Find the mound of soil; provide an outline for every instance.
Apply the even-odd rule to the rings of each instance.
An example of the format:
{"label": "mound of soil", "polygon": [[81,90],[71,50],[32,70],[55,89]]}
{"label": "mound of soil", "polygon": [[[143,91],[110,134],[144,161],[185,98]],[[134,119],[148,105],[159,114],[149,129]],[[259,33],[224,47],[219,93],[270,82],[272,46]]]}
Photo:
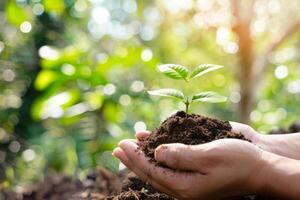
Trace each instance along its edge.
{"label": "mound of soil", "polygon": [[157,129],[153,131],[151,135],[140,142],[139,145],[152,162],[156,162],[154,158],[154,152],[157,147],[162,144],[175,143],[181,143],[191,145],[195,145],[210,142],[214,140],[226,138],[234,138],[243,140],[247,140],[242,134],[238,133],[231,132],[232,128],[228,121],[224,121],[199,115],[193,114],[187,114],[182,111],[180,111],[165,120]]}
{"label": "mound of soil", "polygon": [[165,194],[161,193],[155,189],[148,183],[146,183],[141,180],[133,174],[130,174],[127,179],[123,182],[122,193],[120,194],[121,195],[108,197],[106,200],[139,200],[143,199],[148,200],[159,200],[157,199],[164,200],[175,200],[175,199]]}
{"label": "mound of soil", "polygon": [[[231,132],[231,127],[228,121],[224,121],[193,114],[187,114],[182,111],[180,111],[168,118],[148,137],[139,142],[140,147],[149,158],[150,162],[154,162],[158,164],[154,158],[154,152],[157,147],[162,144],[173,143],[182,143],[192,145],[201,144],[224,138],[233,138],[246,140],[243,134]],[[155,200],[174,200],[176,199],[154,189],[150,184],[142,182],[138,177],[132,177],[127,180],[127,186],[123,187],[123,192],[117,196],[111,198],[108,200]],[[254,199],[251,197],[241,197],[240,200]]]}
{"label": "mound of soil", "polygon": [[93,172],[87,175],[86,179],[82,181],[67,176],[61,175],[54,175],[46,177],[43,182],[37,184],[30,188],[25,189],[17,193],[12,193],[6,192],[3,197],[4,199],[13,200],[103,200],[109,195],[118,194],[121,190],[121,185],[122,179],[124,179],[123,175],[117,176],[108,171],[103,168],[99,168],[96,172]]}

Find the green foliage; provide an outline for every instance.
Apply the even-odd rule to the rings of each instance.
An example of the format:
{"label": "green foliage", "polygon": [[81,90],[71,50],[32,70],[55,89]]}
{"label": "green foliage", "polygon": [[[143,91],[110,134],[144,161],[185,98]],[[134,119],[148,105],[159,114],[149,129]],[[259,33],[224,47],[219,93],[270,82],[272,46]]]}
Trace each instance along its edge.
{"label": "green foliage", "polygon": [[202,92],[197,94],[192,97],[192,101],[199,101],[203,102],[218,103],[223,102],[227,100],[227,98],[215,92],[211,91],[206,91],[208,92]]}
{"label": "green foliage", "polygon": [[65,5],[64,1],[60,0],[43,0],[43,4],[45,8],[46,11],[50,13],[61,14],[65,11]]}
{"label": "green foliage", "polygon": [[160,89],[156,90],[148,91],[148,94],[157,96],[161,96],[172,97],[182,100],[184,100],[185,96],[184,95],[181,91],[174,89]]}
{"label": "green foliage", "polygon": [[159,65],[158,68],[160,72],[161,72],[168,77],[173,79],[184,80],[187,82],[197,77],[199,77],[207,73],[218,69],[222,68],[224,67],[220,65],[210,64],[202,64],[198,66],[189,74],[189,70],[184,66],[176,64],[165,64],[163,65]]}
{"label": "green foliage", "polygon": [[166,64],[164,65],[160,65],[158,68],[160,71],[168,77],[173,78],[171,79],[187,80],[188,74],[188,69],[185,67],[181,65],[171,64]]}
{"label": "green foliage", "polygon": [[191,73],[189,77],[189,81],[190,80],[194,78],[199,77],[207,73],[218,69],[223,68],[223,66],[212,64],[203,64],[198,66],[191,72]]}
{"label": "green foliage", "polygon": [[19,26],[25,21],[29,21],[31,20],[31,16],[25,7],[23,7],[19,5],[17,5],[15,1],[9,1],[9,2],[6,7],[6,14],[7,18],[11,24],[14,24],[15,26]]}
{"label": "green foliage", "polygon": [[[188,109],[190,104],[193,102],[201,102],[218,103],[223,102],[227,100],[227,98],[215,92],[209,91],[199,93],[191,97],[184,95],[181,91],[174,89],[160,89],[156,90],[148,91],[148,94],[156,96],[162,96],[175,98],[180,100],[185,104],[186,108],[186,112],[188,113]],[[166,64],[164,65],[159,65],[158,68],[163,74],[170,78],[174,79],[183,80],[187,82],[187,83],[192,79],[199,77],[209,72],[222,68],[223,66],[212,64],[204,64],[200,65],[193,70],[189,76],[189,70],[185,67],[181,65],[173,64]]]}

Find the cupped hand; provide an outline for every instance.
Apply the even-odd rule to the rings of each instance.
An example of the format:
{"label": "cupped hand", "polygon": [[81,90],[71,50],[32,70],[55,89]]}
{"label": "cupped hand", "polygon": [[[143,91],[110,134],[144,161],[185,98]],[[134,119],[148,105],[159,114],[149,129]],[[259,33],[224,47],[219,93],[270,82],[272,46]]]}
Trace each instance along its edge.
{"label": "cupped hand", "polygon": [[[155,152],[155,159],[159,162],[167,166],[171,169],[161,167],[149,162],[134,140],[125,140],[121,141],[118,148],[114,150],[113,154],[123,162],[127,167],[138,175],[142,179],[149,182],[155,188],[179,199],[204,199],[208,200],[229,198],[246,194],[257,193],[263,188],[264,182],[262,177],[266,167],[263,157],[265,152],[249,142],[235,139],[223,139],[200,145],[186,145],[177,143],[160,145]],[[137,134],[138,137],[147,136],[147,132]]]}
{"label": "cupped hand", "polygon": [[251,126],[244,124],[236,122],[230,122],[230,124],[232,127],[232,131],[236,133],[240,133],[253,144],[264,150],[269,152],[276,153],[273,148],[273,143],[272,145],[273,138],[268,135],[264,135],[259,133],[254,129]]}

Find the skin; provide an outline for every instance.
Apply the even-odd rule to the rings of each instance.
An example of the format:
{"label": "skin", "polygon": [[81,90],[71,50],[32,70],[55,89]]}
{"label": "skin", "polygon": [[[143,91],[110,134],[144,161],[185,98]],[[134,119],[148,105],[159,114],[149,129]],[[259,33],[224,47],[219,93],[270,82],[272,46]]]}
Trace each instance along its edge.
{"label": "skin", "polygon": [[253,143],[258,146],[264,150],[268,151],[281,156],[292,158],[298,160],[300,160],[300,133],[295,133],[279,135],[264,135],[260,134],[257,132],[251,127],[247,125],[235,122],[230,122],[233,131],[242,133],[243,135]]}
{"label": "skin", "polygon": [[[149,182],[155,188],[179,199],[193,200],[194,199],[204,199],[208,200],[221,199],[225,199],[237,196],[256,193],[263,194],[267,194],[290,199],[300,199],[300,194],[298,186],[300,179],[300,161],[288,157],[294,157],[297,153],[289,149],[287,152],[281,152],[289,156],[286,157],[269,152],[275,149],[268,147],[263,137],[258,136],[254,130],[250,127],[245,125],[235,123],[231,123],[234,131],[241,132],[249,139],[254,142],[252,144],[245,141],[233,139],[223,139],[200,145],[186,145],[177,143],[160,145],[155,152],[155,159],[172,169],[169,169],[160,167],[149,162],[141,150],[138,150],[137,140],[124,140],[119,143],[119,147],[114,150],[113,155],[121,160],[127,167],[138,175],[142,179]],[[148,132],[138,132],[137,138],[145,137],[151,133]],[[278,142],[277,137],[274,142]],[[261,149],[266,148],[266,150]]]}

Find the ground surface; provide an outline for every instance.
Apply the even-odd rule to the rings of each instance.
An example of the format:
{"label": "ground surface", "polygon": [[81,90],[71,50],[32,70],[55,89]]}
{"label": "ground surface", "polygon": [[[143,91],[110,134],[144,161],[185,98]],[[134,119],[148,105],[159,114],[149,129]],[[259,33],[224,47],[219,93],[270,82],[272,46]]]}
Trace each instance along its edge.
{"label": "ground surface", "polygon": [[104,200],[107,196],[119,193],[121,189],[121,183],[126,175],[123,173],[117,176],[102,168],[98,169],[98,170],[87,175],[87,177],[82,181],[67,176],[61,175],[52,175],[45,178],[43,182],[41,182],[31,187],[17,193],[13,193],[7,192],[3,194],[3,199],[12,200]]}

